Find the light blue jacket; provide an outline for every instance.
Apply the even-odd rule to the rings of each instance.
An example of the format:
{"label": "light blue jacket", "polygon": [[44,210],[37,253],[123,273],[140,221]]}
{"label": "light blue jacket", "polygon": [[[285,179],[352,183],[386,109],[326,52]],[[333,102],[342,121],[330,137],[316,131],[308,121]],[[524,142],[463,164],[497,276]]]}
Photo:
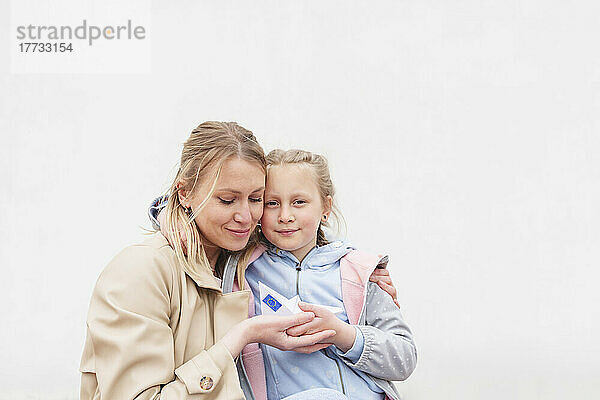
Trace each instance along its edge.
{"label": "light blue jacket", "polygon": [[[344,362],[343,357],[355,364],[359,359],[364,349],[364,336],[358,328],[354,345],[347,353],[343,353],[333,346],[321,351],[310,354],[299,353],[292,351],[282,351],[266,345],[261,345],[264,356],[268,399],[281,399],[292,394],[311,388],[329,388],[343,392],[351,399],[379,400],[385,397],[382,389],[378,387],[368,375],[361,371],[353,368]],[[246,277],[254,296],[255,315],[261,314],[261,309],[258,282],[262,282],[288,298],[299,295],[301,300],[306,302],[343,308],[340,273],[340,259],[353,249],[350,244],[338,241],[322,246],[313,248],[300,263],[294,255],[287,251],[271,246],[255,261],[246,269]],[[348,324],[348,317],[344,310],[336,316]]]}

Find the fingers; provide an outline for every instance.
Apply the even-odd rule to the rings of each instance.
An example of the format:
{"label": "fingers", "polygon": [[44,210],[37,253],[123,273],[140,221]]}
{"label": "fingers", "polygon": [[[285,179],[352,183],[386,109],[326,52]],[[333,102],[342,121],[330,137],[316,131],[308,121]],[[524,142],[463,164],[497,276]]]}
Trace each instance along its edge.
{"label": "fingers", "polygon": [[369,278],[370,281],[372,282],[376,282],[380,280],[384,280],[385,282],[389,284],[393,284],[392,281],[391,277],[388,275],[375,274],[373,273]]}
{"label": "fingers", "polygon": [[[381,277],[386,276],[390,276],[389,271],[386,269],[375,269],[372,273],[370,277],[371,278]],[[372,278],[371,280],[373,280]]]}
{"label": "fingers", "polygon": [[381,289],[382,289],[388,293],[393,299],[396,299],[397,297],[397,291],[394,286],[387,284],[381,280],[377,282],[377,283]]}
{"label": "fingers", "polygon": [[312,333],[319,330],[318,328],[321,319],[316,318],[311,321],[307,323],[300,325],[294,326],[290,328],[285,331],[291,336],[298,336],[303,335],[308,333]]}
{"label": "fingers", "polygon": [[381,276],[380,281],[386,283],[387,285],[394,286],[392,279],[389,277],[382,277]]}
{"label": "fingers", "polygon": [[314,352],[319,351],[332,345],[332,343],[320,343],[309,346],[306,346],[295,348],[294,351],[301,353],[309,354]]}
{"label": "fingers", "polygon": [[300,312],[302,313],[295,314],[291,316],[291,322],[290,326],[294,326],[304,324],[313,320],[315,316],[316,315],[312,312]]}
{"label": "fingers", "polygon": [[323,317],[330,316],[328,315],[332,313],[330,311],[320,306],[300,301],[298,304],[299,308],[303,310],[303,311],[310,312],[314,313],[315,316]]}
{"label": "fingers", "polygon": [[374,270],[372,274],[375,275],[385,276],[389,276],[390,274],[388,269],[382,268],[378,268]]}
{"label": "fingers", "polygon": [[381,281],[391,286],[394,286],[393,283],[392,279],[388,276],[380,276],[376,277],[371,277],[369,281],[377,283]]}
{"label": "fingers", "polygon": [[300,325],[292,327],[286,330],[286,333],[291,336],[300,336],[306,333],[307,333],[309,328],[306,325],[308,324],[302,324],[304,325]]}
{"label": "fingers", "polygon": [[337,331],[331,330],[326,330],[318,332],[313,334],[305,335],[297,337],[290,336],[289,338],[291,346],[290,349],[295,349],[295,348],[311,346],[316,344],[335,335]]}
{"label": "fingers", "polygon": [[272,316],[272,321],[276,323],[279,328],[283,331],[292,327],[305,324],[313,320],[315,316],[313,312],[302,312],[300,313],[291,315],[283,316]]}
{"label": "fingers", "polygon": [[309,328],[306,326],[309,324],[303,324],[301,325],[294,326],[288,329],[287,328],[286,333],[291,336],[300,336],[308,332]]}

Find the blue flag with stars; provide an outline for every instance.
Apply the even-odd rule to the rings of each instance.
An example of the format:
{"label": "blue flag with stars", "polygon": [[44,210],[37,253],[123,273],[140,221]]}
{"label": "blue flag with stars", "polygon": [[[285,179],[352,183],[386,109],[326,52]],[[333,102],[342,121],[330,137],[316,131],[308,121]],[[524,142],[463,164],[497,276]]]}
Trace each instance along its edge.
{"label": "blue flag with stars", "polygon": [[280,308],[282,304],[279,302],[269,294],[262,300],[262,301],[275,312]]}

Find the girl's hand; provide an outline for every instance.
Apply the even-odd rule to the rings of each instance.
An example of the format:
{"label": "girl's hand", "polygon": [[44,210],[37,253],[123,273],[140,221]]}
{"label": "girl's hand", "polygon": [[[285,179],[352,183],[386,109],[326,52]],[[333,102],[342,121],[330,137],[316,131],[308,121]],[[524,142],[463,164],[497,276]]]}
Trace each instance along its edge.
{"label": "girl's hand", "polygon": [[377,283],[379,287],[389,294],[393,299],[395,304],[400,308],[400,305],[397,299],[397,291],[393,284],[393,283],[388,270],[384,269],[376,268],[371,275],[369,279],[371,281]]}
{"label": "girl's hand", "polygon": [[337,333],[333,336],[328,338],[326,342],[322,342],[299,350],[308,353],[319,350],[333,344],[339,349],[344,352],[348,351],[354,343],[356,332],[352,326],[342,321],[331,312],[324,308],[319,306],[299,301],[298,306],[304,311],[314,313],[315,317],[312,321],[307,322],[301,325],[295,326],[287,330],[287,333],[292,336],[309,335],[315,334],[323,331],[332,330]]}

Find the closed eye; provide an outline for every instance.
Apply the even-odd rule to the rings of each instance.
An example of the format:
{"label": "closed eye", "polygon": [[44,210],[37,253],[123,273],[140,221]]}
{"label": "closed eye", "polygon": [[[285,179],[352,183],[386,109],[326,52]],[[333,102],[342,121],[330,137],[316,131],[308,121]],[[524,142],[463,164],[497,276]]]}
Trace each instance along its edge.
{"label": "closed eye", "polygon": [[229,200],[221,198],[222,197],[218,197],[219,201],[224,204],[229,205],[233,203],[234,201],[234,199]]}

